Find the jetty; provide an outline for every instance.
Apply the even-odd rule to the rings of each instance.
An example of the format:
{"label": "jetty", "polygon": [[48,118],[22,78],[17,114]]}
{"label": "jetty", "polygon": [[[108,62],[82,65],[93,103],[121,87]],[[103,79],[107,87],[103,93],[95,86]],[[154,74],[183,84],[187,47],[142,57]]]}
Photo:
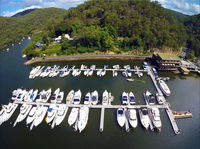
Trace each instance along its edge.
{"label": "jetty", "polygon": [[151,71],[152,67],[150,66],[148,66],[147,69],[147,74],[151,77],[151,81],[152,80],[155,87],[158,93],[163,96],[164,104],[163,104],[165,107],[165,109],[171,124],[175,134],[180,134],[180,129],[179,129],[175,120],[175,117],[171,109],[170,110],[170,106],[169,104],[166,100],[163,94],[158,85],[155,77],[153,72]]}

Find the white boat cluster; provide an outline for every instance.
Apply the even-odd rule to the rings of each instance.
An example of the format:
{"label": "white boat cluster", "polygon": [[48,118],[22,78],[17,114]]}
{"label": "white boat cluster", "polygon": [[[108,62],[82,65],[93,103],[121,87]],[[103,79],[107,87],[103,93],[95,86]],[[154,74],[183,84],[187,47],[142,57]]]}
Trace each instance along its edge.
{"label": "white boat cluster", "polygon": [[119,65],[115,65],[110,68],[109,70],[108,65],[104,65],[104,67],[102,68],[96,68],[96,65],[91,65],[90,67],[83,65],[82,64],[80,68],[74,68],[77,66],[71,66],[71,67],[67,65],[63,67],[62,67],[55,65],[53,66],[46,66],[48,67],[42,66],[37,66],[33,68],[30,72],[29,77],[31,79],[33,79],[37,77],[43,77],[41,78],[48,77],[57,77],[55,76],[61,77],[65,77],[69,75],[70,73],[75,77],[81,75],[82,71],[84,75],[88,77],[93,75],[96,70],[96,75],[102,77],[106,75],[106,71],[112,71],[112,73],[113,77],[114,77],[118,76],[118,72],[121,71],[122,71],[122,75],[125,77],[132,77],[133,70],[139,77],[142,76],[143,76],[143,74],[139,69],[139,67],[135,66],[134,69],[135,70],[131,69],[130,65],[126,65],[121,68],[121,70]]}
{"label": "white boat cluster", "polygon": [[[30,126],[30,130],[37,126],[44,120],[53,128],[61,123],[64,119],[69,108],[64,104],[61,104],[64,98],[64,92],[58,88],[52,93],[52,89],[44,90],[40,91],[32,89],[28,91],[21,89],[14,90],[12,93],[12,98],[11,98],[14,102],[7,105],[3,105],[0,114],[0,126],[4,122],[8,120],[12,115],[18,106],[15,101],[23,101],[27,102],[20,107],[20,112],[13,126],[22,121],[26,118],[26,124]],[[79,108],[72,108],[68,120],[69,125],[76,125],[79,130],[79,132],[83,131],[87,124],[89,113],[89,109],[87,105],[91,104],[94,105],[100,103],[98,93],[95,89],[95,91],[89,92],[84,96],[83,101],[84,105]],[[77,105],[81,103],[82,94],[80,90],[76,91],[72,90],[67,94],[65,104],[71,104]],[[102,95],[102,101],[101,99],[103,105],[107,105],[111,103],[113,99],[111,93],[105,90]],[[49,101],[51,102],[50,107],[41,105],[37,106],[33,106],[30,102],[42,103],[46,103]]]}
{"label": "white boat cluster", "polygon": [[[152,123],[154,128],[158,130],[159,131],[161,131],[162,124],[161,122],[159,109],[154,107],[152,108],[147,109],[146,107],[143,107],[139,109],[139,115],[142,126],[147,130],[149,129],[150,125],[150,123]],[[121,127],[125,126],[126,120],[127,119],[131,127],[136,128],[138,124],[137,113],[136,109],[130,109],[132,108],[126,109],[121,108],[117,109],[117,121],[120,127]]]}

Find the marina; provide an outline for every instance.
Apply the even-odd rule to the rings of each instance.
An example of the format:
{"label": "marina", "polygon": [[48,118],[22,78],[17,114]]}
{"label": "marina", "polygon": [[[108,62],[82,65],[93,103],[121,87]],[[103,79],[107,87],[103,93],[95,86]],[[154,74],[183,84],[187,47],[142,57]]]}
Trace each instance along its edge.
{"label": "marina", "polygon": [[[129,109],[138,109],[140,113],[144,112],[141,110],[146,108],[148,115],[148,125],[144,124],[147,122],[143,122],[146,129],[150,128],[151,131],[154,131],[155,127],[157,127],[154,122],[154,113],[152,113],[152,109],[165,109],[175,134],[179,134],[180,131],[175,120],[174,114],[165,98],[164,94],[168,96],[170,95],[166,93],[165,89],[169,90],[163,79],[158,76],[156,70],[147,64],[144,70],[139,70],[139,67],[135,66],[134,69],[130,69],[129,65],[124,66],[124,69],[117,69],[118,71],[127,72],[127,76],[132,76],[128,74],[133,71],[141,78],[141,72],[147,72],[151,79],[156,89],[161,101],[157,99],[159,104],[155,104],[155,98],[159,98],[148,91],[143,95],[146,104],[142,105],[135,104],[135,96],[131,91],[129,94],[125,92],[122,93],[122,104],[116,105],[111,104],[114,98],[106,89],[103,93],[101,104],[99,104],[98,93],[96,90],[90,94],[89,91],[84,98],[84,104],[80,103],[81,101],[82,94],[80,90],[77,91],[71,90],[68,94],[66,98],[66,103],[62,102],[64,98],[64,92],[59,88],[54,91],[51,97],[51,89],[39,91],[39,94],[37,88],[35,91],[32,89],[28,91],[21,89],[14,90],[12,100],[14,101],[12,105],[28,105],[32,106],[37,107],[36,113],[36,117],[30,126],[30,130],[32,130],[34,125],[36,126],[40,124],[44,118],[47,112],[46,122],[49,123],[53,120],[51,127],[53,129],[55,125],[59,125],[63,120],[67,112],[68,108],[72,108],[72,112],[76,108],[80,109],[81,114],[80,115],[77,113],[72,123],[68,119],[69,126],[75,123],[74,128],[80,132],[85,128],[88,120],[89,112],[89,108],[96,109],[101,109],[100,121],[99,130],[101,133],[104,129],[104,118],[106,109],[116,109],[118,122],[121,127],[125,126],[125,129],[128,133],[130,130],[128,112]],[[38,66],[33,68],[29,75],[45,72],[50,69],[47,66],[46,70],[42,70],[45,66]],[[92,72],[90,75],[96,70],[97,72],[104,71],[116,71],[116,68],[112,69],[108,69],[105,65],[103,69],[95,69],[95,65],[93,65],[89,68],[92,68]],[[80,73],[82,70],[88,73],[91,71],[85,66],[81,65],[81,67],[78,71],[74,65],[69,71],[77,70],[77,73],[81,74]],[[60,71],[58,66],[54,65],[52,72],[58,75]],[[61,113],[61,119],[57,123],[59,107],[63,107],[64,108]],[[8,120],[9,118],[5,120],[2,119],[5,116],[1,115],[1,123]],[[42,116],[37,123],[37,116],[41,115],[42,114]],[[34,101],[38,92],[39,98]],[[162,80],[165,86],[162,86],[160,80]],[[120,115],[120,109],[125,114]],[[40,107],[42,113],[38,112]],[[161,130],[161,126],[158,127],[159,131]],[[69,67],[68,66],[64,66],[64,69]],[[83,114],[84,110],[87,113]],[[51,114],[53,109],[55,111]],[[48,117],[50,113],[52,116]],[[51,102],[47,102],[49,99]],[[14,125],[16,125],[17,119]],[[30,110],[29,110],[26,115],[27,115]],[[57,114],[57,118],[53,119],[55,118]],[[142,120],[142,117],[139,118]]]}
{"label": "marina", "polygon": [[[9,52],[5,55],[5,52],[0,53],[1,59],[0,80],[3,85],[0,91],[1,92],[0,96],[1,104],[8,104],[9,100],[11,97],[11,91],[20,87],[23,89],[34,90],[38,89],[38,93],[43,89],[47,90],[51,87],[52,93],[58,88],[65,93],[65,97],[72,88],[76,90],[81,89],[83,95],[82,100],[88,91],[93,92],[95,88],[99,93],[103,93],[106,88],[115,97],[111,105],[121,105],[121,93],[125,91],[125,92],[129,93],[130,91],[134,92],[136,104],[132,105],[135,109],[136,107],[138,123],[136,128],[129,123],[130,132],[126,133],[125,126],[122,128],[118,126],[116,119],[116,108],[114,109],[106,108],[104,112],[104,128],[102,133],[97,133],[99,132],[101,113],[101,108],[90,108],[88,123],[85,130],[80,134],[74,132],[74,127],[68,127],[67,120],[71,110],[74,105],[70,105],[64,120],[59,126],[55,126],[51,130],[54,120],[51,124],[47,124],[45,118],[42,123],[30,132],[26,125],[26,119],[19,123],[18,122],[14,128],[13,125],[19,115],[22,104],[19,104],[16,110],[8,121],[4,123],[0,126],[0,141],[3,148],[17,148],[26,149],[28,145],[31,148],[41,148],[41,144],[50,149],[66,146],[70,148],[82,148],[86,144],[87,140],[91,140],[85,148],[127,148],[127,147],[144,149],[148,146],[150,148],[162,148],[166,149],[170,148],[174,149],[179,148],[186,149],[190,148],[194,149],[198,149],[200,145],[199,142],[199,98],[199,76],[191,73],[189,76],[176,75],[168,71],[163,72],[159,71],[159,77],[164,78],[169,77],[170,79],[166,82],[171,91],[171,95],[166,100],[171,104],[170,108],[174,110],[181,111],[191,110],[193,117],[189,119],[181,119],[176,120],[178,126],[181,130],[181,134],[175,135],[165,110],[162,105],[155,104],[153,107],[159,106],[160,115],[162,123],[161,132],[153,131],[146,131],[141,124],[138,114],[139,107],[136,105],[144,105],[147,107],[142,95],[144,93],[148,90],[155,95],[157,91],[150,77],[145,72],[140,78],[133,73],[131,79],[134,81],[126,81],[119,71],[117,77],[113,77],[111,71],[108,71],[104,77],[96,77],[96,73],[91,77],[84,77],[82,72],[82,77],[74,77],[71,75],[63,78],[57,77],[53,78],[37,79],[32,80],[28,78],[29,73],[33,67],[38,65],[25,66],[23,65],[24,59],[21,58],[21,49],[18,48],[24,46],[24,40],[21,45],[17,44],[10,48]],[[67,65],[71,66],[75,64],[78,69],[83,64],[87,66],[96,65],[96,68],[103,68],[105,64],[109,64],[109,68],[115,65],[120,65],[121,69],[124,65],[137,66],[142,66],[142,61],[132,60],[90,60],[86,61],[82,61],[45,63],[39,64],[46,67],[56,65],[60,66],[61,68]],[[166,143],[163,147],[163,140],[167,140],[172,143]],[[102,107],[102,105],[91,105],[96,106]],[[78,139],[80,143],[76,143]],[[14,61],[7,61],[11,59]],[[65,105],[66,107],[66,103],[61,103]]]}

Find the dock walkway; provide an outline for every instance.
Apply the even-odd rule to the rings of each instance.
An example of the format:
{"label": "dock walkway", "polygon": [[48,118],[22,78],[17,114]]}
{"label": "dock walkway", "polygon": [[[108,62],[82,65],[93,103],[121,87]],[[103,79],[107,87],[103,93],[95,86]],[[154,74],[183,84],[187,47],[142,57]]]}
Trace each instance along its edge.
{"label": "dock walkway", "polygon": [[155,77],[152,71],[151,70],[151,66],[148,66],[147,71],[148,75],[150,76],[157,91],[159,93],[162,95],[163,95],[164,103],[165,104],[163,104],[166,110],[166,112],[167,114],[173,129],[175,134],[180,134],[180,129],[179,129],[175,120],[175,118],[171,109],[170,108],[169,104],[166,100],[163,94],[158,85]]}

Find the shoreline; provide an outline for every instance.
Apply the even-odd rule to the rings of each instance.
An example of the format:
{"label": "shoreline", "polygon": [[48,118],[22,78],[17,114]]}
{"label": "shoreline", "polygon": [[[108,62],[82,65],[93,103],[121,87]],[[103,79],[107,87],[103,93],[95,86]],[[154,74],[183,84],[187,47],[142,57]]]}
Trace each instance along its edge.
{"label": "shoreline", "polygon": [[102,54],[98,54],[94,55],[82,55],[68,56],[64,56],[48,57],[37,57],[33,59],[29,60],[24,63],[25,65],[29,65],[37,63],[48,62],[54,62],[67,61],[84,60],[98,60],[111,59],[128,60],[135,59],[142,60],[146,58],[150,58],[152,56],[143,56],[135,55],[119,54],[112,54],[108,55]]}

